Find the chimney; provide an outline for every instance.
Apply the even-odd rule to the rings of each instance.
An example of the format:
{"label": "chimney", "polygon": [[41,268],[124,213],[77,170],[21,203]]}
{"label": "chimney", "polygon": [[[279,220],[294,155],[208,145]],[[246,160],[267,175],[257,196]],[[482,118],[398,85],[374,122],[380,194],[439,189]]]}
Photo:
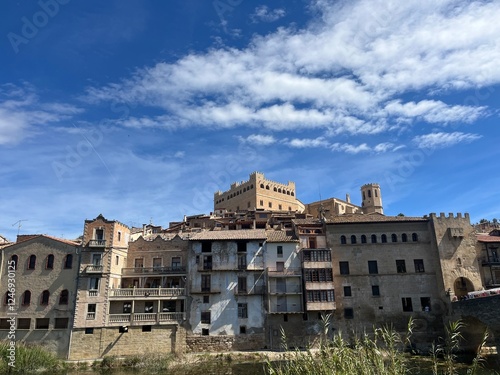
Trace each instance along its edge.
{"label": "chimney", "polygon": [[346,196],[346,201],[347,203],[351,203],[350,200],[350,194],[347,193]]}

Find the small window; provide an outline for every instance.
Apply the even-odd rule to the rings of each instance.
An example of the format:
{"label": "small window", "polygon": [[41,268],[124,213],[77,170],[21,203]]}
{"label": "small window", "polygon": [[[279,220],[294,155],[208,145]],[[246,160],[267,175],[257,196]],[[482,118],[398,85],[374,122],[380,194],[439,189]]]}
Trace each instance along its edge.
{"label": "small window", "polygon": [[378,274],[378,266],[377,261],[371,260],[373,261],[368,261],[368,266],[369,274]]}
{"label": "small window", "polygon": [[44,290],[42,293],[40,303],[42,305],[48,305],[49,301],[50,293],[48,290]]}
{"label": "small window", "polygon": [[206,304],[210,303],[210,300],[209,295],[204,295],[203,298],[203,303]]}
{"label": "small window", "polygon": [[69,325],[69,318],[55,318],[54,328],[57,329],[67,329]]}
{"label": "small window", "polygon": [[406,273],[406,269],[405,260],[396,260],[396,263],[397,273]]}
{"label": "small window", "polygon": [[368,190],[368,197],[371,198],[372,196],[371,190]]}
{"label": "small window", "polygon": [[36,321],[35,329],[48,329],[49,327],[50,319],[48,318],[37,318]]}
{"label": "small window", "polygon": [[412,299],[408,297],[404,297],[403,299],[402,297],[402,305],[403,311],[408,312],[414,311],[413,310],[412,303]]}
{"label": "small window", "polygon": [[209,334],[209,329],[205,328],[202,328],[202,333],[200,333],[204,336],[208,336]]}
{"label": "small window", "polygon": [[238,318],[244,319],[248,318],[248,307],[247,303],[238,303]]}
{"label": "small window", "polygon": [[246,326],[240,326],[239,328],[240,334],[245,334],[247,333],[246,328]]}
{"label": "small window", "polygon": [[22,305],[26,306],[29,305],[30,305],[31,299],[31,292],[28,290],[26,290],[23,294],[22,301]]}
{"label": "small window", "polygon": [[123,308],[122,310],[124,314],[128,314],[132,312],[132,303],[128,301],[123,303]]}
{"label": "small window", "polygon": [[13,266],[14,264],[14,269],[17,270],[18,259],[18,255],[15,254],[11,256],[10,260],[14,263]]}
{"label": "small window", "polygon": [[407,234],[405,233],[403,233],[401,237],[402,238],[402,242],[407,242],[408,240]]}
{"label": "small window", "polygon": [[355,235],[351,235],[351,244],[356,244],[357,240],[357,239]]}
{"label": "small window", "polygon": [[367,243],[367,239],[366,235],[361,235],[361,243],[363,244]]}
{"label": "small window", "polygon": [[243,277],[238,277],[238,282],[237,289],[239,293],[246,293],[247,291],[247,280],[246,276],[241,276]]}
{"label": "small window", "polygon": [[347,319],[353,319],[354,317],[354,312],[353,308],[345,308],[344,311],[344,318]]}
{"label": "small window", "polygon": [[430,297],[422,297],[420,298],[421,306],[422,311],[428,312],[432,310],[431,309]]}
{"label": "small window", "polygon": [[272,208],[272,202],[269,202],[268,204],[269,208]]}
{"label": "small window", "polygon": [[288,322],[288,314],[284,314],[283,316],[283,320],[284,322]]}
{"label": "small window", "polygon": [[280,210],[282,210],[282,206],[280,203],[278,206],[279,211]]}
{"label": "small window", "polygon": [[28,269],[30,270],[34,270],[36,265],[36,255],[33,254],[32,256],[31,254],[28,260]]}
{"label": "small window", "polygon": [[142,327],[142,332],[151,332],[152,330],[152,326],[150,325],[145,325],[143,326]]}
{"label": "small window", "polygon": [[116,255],[115,260],[115,265],[119,265],[119,257],[120,256]]}
{"label": "small window", "polygon": [[397,235],[393,233],[391,236],[391,241],[394,243],[398,241],[397,236]]}
{"label": "small window", "polygon": [[118,231],[118,242],[121,242],[121,233],[122,232]]}
{"label": "small window", "polygon": [[5,329],[9,330],[10,328],[10,323],[9,319],[3,318],[4,319],[0,319],[0,329],[4,330]]}
{"label": "small window", "polygon": [[19,318],[17,327],[18,329],[22,329],[29,330],[31,327],[31,318]]}
{"label": "small window", "polygon": [[417,242],[418,241],[418,237],[417,233],[412,233],[412,240],[413,242]]}
{"label": "small window", "polygon": [[283,256],[283,246],[277,246],[277,256],[278,258],[282,258]]}
{"label": "small window", "polygon": [[73,255],[71,254],[67,254],[65,258],[64,264],[64,268],[66,269],[70,269],[72,268],[73,260]]}
{"label": "small window", "polygon": [[343,234],[340,238],[340,242],[341,244],[345,244],[347,243],[346,238],[346,236],[344,235]]}
{"label": "small window", "polygon": [[425,272],[423,259],[416,259],[414,260],[415,272],[418,273],[423,273]]}
{"label": "small window", "polygon": [[344,297],[351,297],[352,295],[352,293],[351,286],[345,286],[343,287],[344,293]]}
{"label": "small window", "polygon": [[259,202],[260,206],[264,206],[264,204],[263,200],[260,200]]}
{"label": "small window", "polygon": [[172,267],[173,269],[177,269],[181,268],[181,257],[172,257],[171,262]]}
{"label": "small window", "polygon": [[372,296],[378,297],[379,295],[380,297],[380,289],[378,285],[372,285]]}
{"label": "small window", "polygon": [[85,328],[85,334],[93,334],[94,332],[94,328]]}
{"label": "small window", "polygon": [[348,275],[349,273],[349,262],[345,261],[341,261],[339,262],[340,274],[343,275]]}
{"label": "small window", "polygon": [[202,311],[201,314],[201,323],[204,324],[210,324],[211,322],[211,312],[209,311]]}
{"label": "small window", "polygon": [[386,234],[382,234],[381,237],[381,242],[383,243],[387,243],[387,236]]}
{"label": "small window", "polygon": [[372,234],[371,237],[371,243],[377,243],[377,238],[375,234]]}
{"label": "small window", "polygon": [[67,289],[61,291],[59,299],[59,305],[67,305],[68,303],[69,297],[69,293]]}

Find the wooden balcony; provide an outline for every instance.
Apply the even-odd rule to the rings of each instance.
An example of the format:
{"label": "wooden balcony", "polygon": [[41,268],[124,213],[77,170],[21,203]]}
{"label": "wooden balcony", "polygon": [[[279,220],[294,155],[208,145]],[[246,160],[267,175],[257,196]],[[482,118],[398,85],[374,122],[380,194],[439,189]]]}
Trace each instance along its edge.
{"label": "wooden balcony", "polygon": [[186,273],[186,267],[177,267],[142,267],[126,268],[122,268],[122,276],[146,276],[168,274],[173,275],[177,274],[182,275]]}
{"label": "wooden balcony", "polygon": [[166,298],[166,299],[185,296],[185,288],[137,288],[126,288],[110,289],[109,293],[109,297],[111,300],[128,299],[160,298]]}
{"label": "wooden balcony", "polygon": [[133,325],[156,324],[168,324],[180,322],[186,319],[186,312],[159,312],[157,313],[141,313],[119,314],[108,314],[108,325],[122,325],[126,324]]}

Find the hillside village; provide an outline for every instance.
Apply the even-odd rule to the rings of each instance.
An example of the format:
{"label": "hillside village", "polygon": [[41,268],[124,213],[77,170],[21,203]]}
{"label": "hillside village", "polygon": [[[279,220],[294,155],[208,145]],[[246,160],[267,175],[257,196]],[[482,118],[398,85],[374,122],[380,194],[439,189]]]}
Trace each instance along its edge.
{"label": "hillside village", "polygon": [[[414,343],[423,347],[442,335],[446,322],[454,318],[452,305],[478,291],[496,290],[500,285],[500,233],[495,222],[479,228],[471,225],[469,214],[430,213],[421,217],[384,216],[381,185],[369,183],[360,188],[361,205],[354,204],[349,196],[306,203],[300,202],[294,182],[282,183],[268,180],[263,173],[253,172],[247,181],[235,182],[225,191],[214,192],[214,212],[186,217],[165,227],[149,223],[137,229],[98,213],[94,219],[85,220],[82,238],[72,241],[45,234],[19,235],[14,243],[0,236],[1,259],[0,284],[5,297],[0,309],[0,339],[6,339],[12,327],[10,319],[15,316],[16,340],[42,345],[62,358],[76,360],[101,358],[106,355],[129,355],[151,352],[176,353],[214,351],[280,349],[281,331],[285,331],[289,347],[314,346],[323,335],[323,320],[330,315],[331,328],[327,335],[341,334],[347,337],[366,328],[391,323],[397,330],[404,331],[411,316],[415,319]],[[15,292],[7,290],[8,279],[15,274]]]}

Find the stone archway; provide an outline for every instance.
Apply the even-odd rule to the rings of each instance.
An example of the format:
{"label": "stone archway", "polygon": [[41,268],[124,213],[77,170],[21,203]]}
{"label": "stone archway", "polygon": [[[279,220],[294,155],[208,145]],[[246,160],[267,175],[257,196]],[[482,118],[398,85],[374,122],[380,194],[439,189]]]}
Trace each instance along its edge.
{"label": "stone archway", "polygon": [[471,292],[475,290],[473,284],[468,278],[464,277],[458,277],[454,282],[454,295],[459,299],[463,296],[467,295],[468,292]]}

